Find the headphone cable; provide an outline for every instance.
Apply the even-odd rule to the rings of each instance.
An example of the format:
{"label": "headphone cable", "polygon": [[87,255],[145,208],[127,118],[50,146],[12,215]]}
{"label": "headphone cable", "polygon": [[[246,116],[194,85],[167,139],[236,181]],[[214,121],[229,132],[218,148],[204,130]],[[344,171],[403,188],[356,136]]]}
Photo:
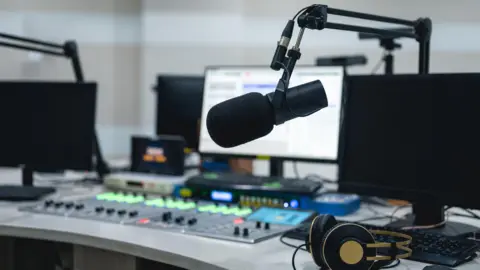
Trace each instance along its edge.
{"label": "headphone cable", "polygon": [[293,270],[296,270],[295,261],[295,257],[298,251],[305,247],[305,249],[307,245],[306,244],[302,244],[302,245],[297,246],[292,256],[292,266]]}

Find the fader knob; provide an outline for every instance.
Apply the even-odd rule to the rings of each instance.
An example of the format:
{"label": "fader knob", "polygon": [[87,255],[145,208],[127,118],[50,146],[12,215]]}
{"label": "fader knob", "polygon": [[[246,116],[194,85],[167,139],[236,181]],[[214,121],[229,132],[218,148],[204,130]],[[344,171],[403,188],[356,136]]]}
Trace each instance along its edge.
{"label": "fader knob", "polygon": [[68,210],[69,209],[73,207],[74,205],[74,203],[70,202],[68,203],[66,203],[65,206]]}
{"label": "fader knob", "polygon": [[117,213],[119,215],[125,215],[127,211],[122,209],[123,210],[118,210]]}
{"label": "fader knob", "polygon": [[265,230],[269,230],[270,228],[270,224],[269,223],[265,223],[264,228]]}
{"label": "fader knob", "polygon": [[197,219],[196,218],[192,218],[188,220],[188,225],[194,225],[197,221]]}
{"label": "fader knob", "polygon": [[239,235],[240,233],[240,229],[237,225],[235,228],[234,226],[234,235]]}
{"label": "fader knob", "polygon": [[49,207],[53,204],[53,200],[46,200],[44,203],[45,207]]}
{"label": "fader knob", "polygon": [[109,214],[113,214],[115,211],[116,210],[112,208],[108,208],[107,210],[106,208],[106,213]]}
{"label": "fader knob", "polygon": [[175,222],[178,223],[182,223],[184,221],[184,217],[182,216],[178,216],[180,217],[175,218]]}
{"label": "fader knob", "polygon": [[104,211],[104,207],[100,206],[96,207],[95,208],[95,212],[99,213]]}
{"label": "fader knob", "polygon": [[162,214],[162,220],[165,221],[169,221],[171,217],[171,213],[170,212],[166,212]]}
{"label": "fader knob", "polygon": [[133,210],[135,211],[130,211],[129,214],[130,217],[134,217],[138,215],[138,211],[137,211]]}
{"label": "fader knob", "polygon": [[261,223],[262,222],[258,221],[256,223],[256,228],[259,229],[261,228]]}
{"label": "fader knob", "polygon": [[54,203],[54,205],[57,209],[58,208],[64,205],[64,203],[62,202],[58,202]]}
{"label": "fader knob", "polygon": [[248,228],[244,228],[243,231],[243,236],[248,236],[249,234],[249,229]]}
{"label": "fader knob", "polygon": [[76,210],[80,210],[84,208],[84,204],[77,204],[75,207]]}

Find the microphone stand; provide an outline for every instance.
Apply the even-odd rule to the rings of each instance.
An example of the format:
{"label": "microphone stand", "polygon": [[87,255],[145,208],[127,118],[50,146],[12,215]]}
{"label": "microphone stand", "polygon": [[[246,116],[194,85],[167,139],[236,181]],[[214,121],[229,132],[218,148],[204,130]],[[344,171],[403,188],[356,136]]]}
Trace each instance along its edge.
{"label": "microphone stand", "polygon": [[[386,50],[386,54],[383,59],[385,63],[385,74],[394,74],[394,59],[393,50],[402,48],[401,44],[395,42],[395,40],[402,37],[392,35],[387,37],[368,33],[359,33],[358,37],[360,40],[373,39],[378,39],[380,42],[380,46]],[[390,29],[390,30],[410,33],[414,32],[412,28],[398,28],[394,29]]]}
{"label": "microphone stand", "polygon": [[[77,43],[73,40],[66,41],[64,44],[59,44],[43,41],[1,33],[0,34],[0,39],[3,39],[15,41],[15,43],[7,42],[0,40],[0,47],[4,47],[28,51],[31,51],[54,56],[66,57],[71,60],[71,62],[77,84],[84,82],[84,77],[79,56]],[[102,180],[104,176],[110,172],[109,168],[103,157],[100,147],[97,134],[95,130],[93,130],[94,135],[92,148],[95,160],[96,171],[100,180]],[[33,172],[31,168],[24,167],[22,173],[22,184],[25,186],[33,186]],[[33,44],[34,46],[23,45],[21,43]]]}
{"label": "microphone stand", "polygon": [[[419,18],[414,21],[345,10],[331,8],[326,5],[316,4],[303,9],[298,13],[297,23],[300,28],[295,44],[286,54],[279,54],[278,46],[273,58],[271,68],[277,70],[275,66],[279,67],[284,70],[282,76],[278,82],[275,92],[269,98],[274,108],[279,110],[284,107],[288,108],[286,102],[286,92],[288,89],[290,77],[295,67],[296,62],[301,58],[300,46],[305,29],[319,30],[328,29],[333,29],[374,35],[384,39],[391,39],[403,37],[416,39],[419,44],[418,74],[428,74],[429,70],[430,45],[430,41],[432,30],[432,21],[428,18]],[[328,20],[328,14],[393,24],[406,26],[408,30],[402,29],[384,29],[330,22]],[[283,166],[278,165],[283,160],[271,160],[270,170],[278,176]],[[287,47],[291,37],[286,35],[289,24],[287,24],[281,39],[278,44],[282,46]],[[385,72],[393,73],[393,54],[386,58],[387,63]],[[274,123],[278,125],[283,123],[282,119],[277,118]]]}

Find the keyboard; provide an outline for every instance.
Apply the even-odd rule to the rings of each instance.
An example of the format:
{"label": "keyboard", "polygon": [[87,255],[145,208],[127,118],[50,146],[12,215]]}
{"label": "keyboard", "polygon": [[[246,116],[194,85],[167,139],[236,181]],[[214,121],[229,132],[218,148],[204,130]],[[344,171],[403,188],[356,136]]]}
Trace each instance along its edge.
{"label": "keyboard", "polygon": [[[430,233],[423,231],[404,231],[396,229],[360,224],[370,230],[387,230],[399,232],[412,236],[413,240],[410,246],[412,250],[412,256],[407,259],[409,260],[451,267],[455,267],[471,260],[475,258],[479,247],[475,241],[466,239],[447,236],[435,233]],[[307,224],[303,224],[299,227],[288,232],[283,237],[288,238],[304,241],[308,239],[310,222]],[[376,241],[381,242],[394,242],[395,240],[390,236],[376,235]],[[388,255],[379,249],[379,254]]]}
{"label": "keyboard", "polygon": [[223,173],[202,173],[202,174],[189,178],[186,182],[186,186],[191,187],[199,186],[202,187],[218,188],[219,189],[223,188],[237,190],[247,190],[251,191],[256,190],[265,192],[266,191],[271,191],[294,194],[306,196],[313,196],[316,192],[322,188],[322,184],[320,182],[308,179],[287,178],[279,177],[268,177],[254,176],[245,174]]}

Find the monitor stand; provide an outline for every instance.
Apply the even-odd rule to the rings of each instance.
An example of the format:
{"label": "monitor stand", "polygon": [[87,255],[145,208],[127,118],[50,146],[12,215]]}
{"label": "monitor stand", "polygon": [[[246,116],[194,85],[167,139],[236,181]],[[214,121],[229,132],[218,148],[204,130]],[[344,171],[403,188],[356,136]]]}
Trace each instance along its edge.
{"label": "monitor stand", "polygon": [[22,168],[22,186],[14,185],[0,185],[0,201],[35,201],[40,199],[44,196],[55,192],[55,188],[51,187],[33,187],[33,170],[26,166]]}
{"label": "monitor stand", "polygon": [[449,236],[462,236],[467,235],[470,233],[477,232],[480,228],[470,225],[456,222],[448,221],[445,222],[445,206],[440,204],[430,203],[414,203],[412,206],[412,214],[407,215],[406,219],[393,222],[387,225],[387,227],[400,228],[410,227],[414,226],[425,227],[446,222],[442,225],[431,229],[420,229],[420,230],[429,232],[438,233]]}
{"label": "monitor stand", "polygon": [[283,167],[284,161],[283,159],[275,158],[271,158],[270,161],[270,177],[284,177],[284,169]]}

